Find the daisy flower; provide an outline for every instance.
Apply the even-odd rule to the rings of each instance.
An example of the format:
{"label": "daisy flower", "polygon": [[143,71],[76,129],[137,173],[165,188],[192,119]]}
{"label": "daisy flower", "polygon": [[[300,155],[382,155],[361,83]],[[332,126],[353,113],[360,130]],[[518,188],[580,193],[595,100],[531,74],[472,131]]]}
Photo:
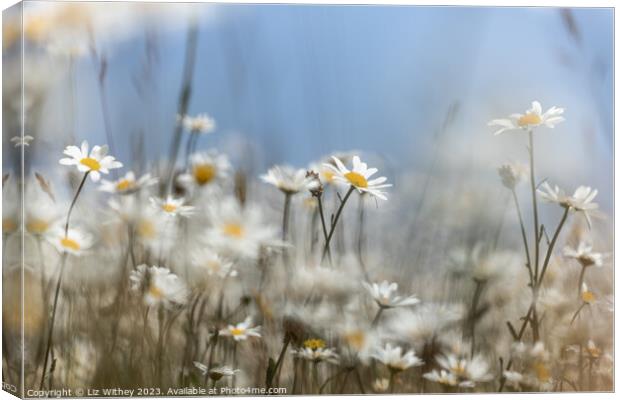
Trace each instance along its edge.
{"label": "daisy flower", "polygon": [[233,376],[242,370],[239,369],[233,369],[229,367],[225,366],[215,367],[209,370],[207,366],[199,362],[194,361],[194,366],[201,371],[202,375],[208,375],[213,381],[217,381],[224,377]]}
{"label": "daisy flower", "polygon": [[581,299],[584,303],[591,304],[595,302],[596,302],[596,298],[595,294],[591,291],[589,289],[586,283],[584,282],[582,283],[581,292]]}
{"label": "daisy flower", "polygon": [[192,263],[199,271],[203,271],[210,276],[214,275],[220,278],[233,277],[237,276],[238,272],[233,269],[233,264],[225,260],[216,253],[206,248],[201,248],[192,255],[191,259]]}
{"label": "daisy flower", "polygon": [[445,370],[436,371],[438,370],[433,370],[430,372],[424,373],[423,376],[426,379],[430,381],[439,383],[443,385],[450,386],[456,386],[458,383],[457,379],[455,375]]}
{"label": "daisy flower", "polygon": [[520,385],[524,378],[522,374],[518,372],[514,371],[505,370],[503,373],[506,383],[507,386],[516,389],[520,389]]}
{"label": "daisy flower", "polygon": [[81,255],[93,245],[93,239],[91,235],[77,228],[70,228],[65,236],[65,232],[62,227],[58,226],[51,230],[46,236],[46,239],[61,253],[68,253],[77,256]]}
{"label": "daisy flower", "polygon": [[[352,161],[352,159],[356,154],[353,152],[335,152],[318,163],[314,163],[309,166],[309,170],[317,172],[322,183],[328,185],[340,185],[344,184],[334,179],[336,175],[332,168],[331,168],[324,164],[329,164],[333,167],[337,167],[337,166],[333,159],[337,158],[341,163],[346,164]],[[348,185],[348,182],[345,184]]]}
{"label": "daisy flower", "polygon": [[593,358],[599,358],[602,354],[602,350],[596,346],[596,345],[592,339],[589,339],[585,348],[585,349],[590,357]]}
{"label": "daisy flower", "polygon": [[136,180],[135,174],[131,171],[129,171],[122,177],[117,180],[113,181],[102,179],[99,190],[110,193],[123,194],[128,194],[133,193],[145,187],[153,185],[157,182],[157,178],[154,178],[148,173]]}
{"label": "daisy flower", "polygon": [[542,189],[537,189],[537,191],[544,201],[558,204],[562,207],[583,213],[590,227],[591,223],[589,213],[597,209],[599,204],[593,202],[593,199],[597,196],[598,191],[589,187],[583,186],[579,186],[571,197],[568,195],[556,185],[552,188],[546,181],[542,185]]}
{"label": "daisy flower", "polygon": [[372,386],[374,391],[379,393],[386,392],[389,388],[389,379],[385,378],[378,378],[373,382]]}
{"label": "daisy flower", "polygon": [[312,338],[305,340],[300,348],[292,351],[292,354],[296,357],[310,361],[315,362],[327,361],[335,364],[338,360],[338,356],[333,348],[327,348],[325,342],[321,339]]}
{"label": "daisy flower", "polygon": [[152,197],[150,199],[151,204],[157,209],[161,210],[165,215],[173,217],[178,215],[183,217],[187,217],[193,214],[196,207],[183,205],[186,199],[182,198],[174,198],[169,196],[163,199]]}
{"label": "daisy flower", "polygon": [[358,156],[354,156],[352,160],[353,167],[351,171],[336,157],[331,157],[336,165],[325,163],[323,165],[334,173],[334,180],[347,184],[357,189],[359,193],[368,193],[383,200],[388,200],[384,193],[381,189],[393,186],[390,184],[383,184],[387,181],[387,177],[380,177],[375,179],[367,180],[378,171],[376,168],[368,168],[367,164],[362,162]]}
{"label": "daisy flower", "polygon": [[262,219],[262,213],[260,209],[252,205],[246,205],[243,209],[235,198],[229,198],[217,203],[211,204],[207,211],[210,217],[211,224],[205,233],[205,241],[222,255],[229,257],[253,260],[258,258],[261,247],[267,245],[277,245],[281,243],[276,241],[277,230],[273,227],[264,223]]}
{"label": "daisy flower", "polygon": [[[148,248],[153,252],[168,252],[175,246],[178,235],[178,227],[174,224],[170,224],[168,216],[164,213],[161,213],[151,207],[148,207],[133,214],[130,220],[134,225],[136,239]],[[128,199],[133,198],[124,196],[120,199]]]}
{"label": "daisy flower", "polygon": [[410,368],[420,366],[424,364],[422,360],[416,356],[413,350],[403,353],[402,348],[398,346],[394,347],[388,343],[383,347],[377,348],[371,356],[373,358],[385,365],[391,370],[397,372],[403,371]]}
{"label": "daisy flower", "polygon": [[268,170],[267,174],[261,175],[260,179],[269,184],[273,185],[285,194],[295,194],[304,190],[310,190],[319,185],[319,182],[307,176],[306,169],[294,169],[294,167],[277,165]]}
{"label": "daisy flower", "polygon": [[176,305],[182,305],[186,303],[188,295],[188,290],[185,284],[181,281],[177,275],[171,273],[169,269],[156,266],[149,267],[144,264],[140,264],[130,275],[131,286],[132,290],[143,294],[143,299],[146,305],[153,306],[162,305],[167,308],[171,308]]}
{"label": "daisy flower", "polygon": [[474,387],[477,382],[486,382],[492,379],[494,377],[489,372],[489,365],[481,356],[475,355],[471,358],[462,357],[451,354],[446,355],[440,355],[436,357],[436,360],[441,367],[455,376],[459,381],[459,386],[466,387]]}
{"label": "daisy flower", "polygon": [[592,252],[593,246],[583,241],[580,241],[576,249],[571,248],[567,246],[565,247],[563,252],[566,257],[571,258],[576,260],[580,263],[583,268],[591,266],[602,267],[603,263],[603,259],[604,255],[602,253]]}
{"label": "daisy flower", "polygon": [[390,283],[384,280],[381,284],[362,282],[363,285],[378,305],[382,308],[390,308],[414,305],[420,302],[414,295],[404,298],[395,295],[398,288],[398,283]]}
{"label": "daisy flower", "polygon": [[504,119],[495,119],[489,122],[488,125],[498,127],[500,128],[494,132],[494,135],[498,135],[506,131],[519,129],[528,130],[543,125],[550,128],[553,128],[565,119],[561,116],[565,110],[554,106],[543,113],[541,104],[537,101],[533,101],[531,108],[527,110],[524,114],[513,114]]}
{"label": "daisy flower", "polygon": [[219,335],[232,337],[236,341],[242,341],[247,339],[250,337],[261,337],[260,330],[261,326],[252,327],[252,317],[247,317],[244,321],[235,325],[228,325],[228,327],[219,331]]}
{"label": "daisy flower", "polygon": [[180,184],[186,187],[196,187],[200,188],[208,186],[221,181],[228,177],[231,169],[231,165],[227,156],[211,149],[209,152],[192,154],[190,160],[189,171],[180,175],[178,179]]}
{"label": "daisy flower", "polygon": [[30,234],[37,235],[44,235],[53,227],[55,222],[61,217],[61,213],[56,204],[45,194],[39,189],[35,189],[35,186],[29,186],[24,200],[25,202],[25,228]]}
{"label": "daisy flower", "polygon": [[504,164],[498,168],[498,172],[501,179],[503,185],[510,190],[514,190],[517,185],[527,177],[528,167],[522,164],[518,164]]}
{"label": "daisy flower", "polygon": [[33,137],[29,135],[24,135],[23,137],[21,136],[15,136],[10,139],[10,142],[14,143],[15,147],[25,146],[29,146],[30,142],[34,140],[34,137]]}
{"label": "daisy flower", "polygon": [[100,178],[102,174],[107,174],[110,169],[121,168],[123,163],[116,161],[113,156],[107,155],[108,149],[107,145],[101,146],[95,145],[89,153],[89,146],[87,141],[83,141],[80,148],[76,146],[67,146],[64,151],[64,154],[70,157],[60,159],[59,163],[67,166],[75,165],[79,172],[89,173],[92,181],[97,182]]}
{"label": "daisy flower", "polygon": [[211,133],[215,130],[216,126],[215,120],[208,115],[204,113],[196,115],[195,117],[187,115],[177,116],[177,120],[183,125],[184,129],[194,134],[207,134]]}

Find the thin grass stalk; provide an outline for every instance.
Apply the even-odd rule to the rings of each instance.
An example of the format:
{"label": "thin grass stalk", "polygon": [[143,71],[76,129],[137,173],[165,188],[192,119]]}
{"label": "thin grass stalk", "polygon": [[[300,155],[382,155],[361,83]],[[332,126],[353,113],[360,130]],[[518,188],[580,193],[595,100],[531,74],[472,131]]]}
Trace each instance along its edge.
{"label": "thin grass stalk", "polygon": [[83,188],[87,178],[90,172],[90,170],[85,173],[83,177],[73,198],[69,208],[64,229],[65,237],[68,235],[69,226],[70,222],[70,218],[74,207],[81,192]]}
{"label": "thin grass stalk", "polygon": [[[196,53],[197,46],[198,28],[196,21],[191,21],[188,30],[186,44],[186,48],[182,82],[181,91],[179,97],[177,114],[180,116],[186,115],[189,104]],[[172,184],[176,163],[183,133],[182,124],[176,123],[173,135],[173,140],[170,148],[168,177],[165,192],[171,194]]]}
{"label": "thin grass stalk", "polygon": [[534,283],[534,277],[532,269],[532,265],[527,236],[519,203],[518,198],[514,189],[514,187],[511,191],[517,213],[520,226],[521,234],[523,242],[525,254],[526,254],[526,265],[528,272],[530,283],[532,286]]}
{"label": "thin grass stalk", "polygon": [[331,227],[326,240],[321,259],[321,263],[325,258],[326,254],[329,252],[330,244],[333,235],[339,219],[345,204],[352,193],[355,189],[354,185],[350,187],[345,196],[341,202],[334,217]]}
{"label": "thin grass stalk", "polygon": [[534,277],[536,281],[538,279],[539,265],[539,253],[540,249],[539,240],[539,224],[538,215],[537,198],[536,187],[535,172],[534,149],[533,129],[529,129],[528,133],[529,143],[530,174],[530,182],[532,198],[534,231],[535,244],[534,253]]}
{"label": "thin grass stalk", "polygon": [[[325,220],[323,203],[322,202],[322,194],[318,196],[317,195],[318,206],[322,230],[325,242],[327,242],[328,238],[327,226]],[[328,246],[327,254],[330,265],[332,265],[332,257],[330,248]]]}
{"label": "thin grass stalk", "polygon": [[553,250],[554,248],[560,233],[567,219],[570,209],[569,207],[565,207],[563,215],[560,222],[557,227],[547,250],[546,256],[543,265],[537,285],[539,286],[542,285],[543,280],[549,264]]}
{"label": "thin grass stalk", "polygon": [[55,291],[54,299],[53,303],[51,319],[47,337],[47,342],[44,359],[42,372],[39,390],[43,390],[46,375],[47,365],[49,358],[50,353],[53,343],[53,333],[54,325],[56,317],[58,301],[67,257],[67,253],[64,252],[61,259],[60,264],[60,269]]}

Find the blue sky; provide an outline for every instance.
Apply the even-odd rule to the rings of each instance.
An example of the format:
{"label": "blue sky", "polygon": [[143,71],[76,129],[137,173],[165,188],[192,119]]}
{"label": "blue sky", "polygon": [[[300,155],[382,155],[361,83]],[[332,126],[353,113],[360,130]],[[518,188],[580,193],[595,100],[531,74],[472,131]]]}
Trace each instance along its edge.
{"label": "blue sky", "polygon": [[[570,187],[586,182],[608,188],[611,197],[613,118],[613,14],[611,9],[572,9],[577,34],[570,33],[558,8],[504,8],[384,6],[217,5],[194,4],[199,23],[199,45],[189,113],[207,112],[218,120],[218,133],[202,142],[202,146],[234,147],[240,137],[255,144],[260,165],[288,163],[301,166],[332,151],[354,149],[376,153],[397,167],[427,168],[436,145],[446,168],[458,168],[461,162],[474,162],[477,168],[492,171],[502,159],[524,157],[522,137],[493,138],[487,120],[525,110],[532,100],[540,100],[545,108],[555,105],[566,107],[566,124],[541,138],[540,148],[548,149],[540,168],[567,172],[557,179]],[[106,43],[109,65],[108,84],[112,125],[119,142],[119,158],[129,158],[130,136],[143,131],[150,154],[166,154],[174,123],[185,45],[187,20],[176,16],[173,29],[155,26],[157,61],[153,64],[152,89],[146,97],[140,97],[132,82],[139,74],[145,58],[145,28],[138,24],[127,37]],[[102,142],[104,136],[93,62],[87,56],[77,67],[78,135]],[[451,104],[459,104],[457,118],[440,140],[435,136]],[[164,13],[180,5],[159,4]],[[135,23],[119,19],[118,26]]]}

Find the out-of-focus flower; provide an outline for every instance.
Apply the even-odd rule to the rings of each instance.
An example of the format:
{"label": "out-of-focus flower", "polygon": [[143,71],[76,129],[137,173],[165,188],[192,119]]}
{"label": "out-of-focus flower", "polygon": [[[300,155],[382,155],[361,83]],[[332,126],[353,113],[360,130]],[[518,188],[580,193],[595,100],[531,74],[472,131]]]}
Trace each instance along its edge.
{"label": "out-of-focus flower", "polygon": [[421,301],[413,295],[404,298],[395,295],[398,288],[398,283],[389,283],[388,281],[384,281],[379,284],[373,283],[362,282],[363,285],[379,306],[383,308],[389,308],[415,305]]}
{"label": "out-of-focus flower", "polygon": [[236,341],[242,341],[247,339],[250,337],[261,337],[260,330],[261,327],[259,326],[252,327],[252,317],[247,317],[244,321],[239,323],[235,325],[228,325],[228,327],[219,331],[220,336],[225,336],[232,337]]}
{"label": "out-of-focus flower", "polygon": [[580,241],[576,249],[571,248],[567,246],[565,247],[563,252],[566,257],[575,259],[580,263],[583,268],[591,266],[602,267],[603,263],[603,254],[592,251],[593,247],[592,244],[587,243],[583,241]]}
{"label": "out-of-focus flower", "polygon": [[458,383],[457,377],[453,374],[445,370],[432,370],[431,372],[423,373],[423,377],[428,380],[439,383],[443,385],[450,386],[456,386]]}
{"label": "out-of-focus flower", "polygon": [[203,271],[208,275],[214,275],[220,277],[220,278],[233,277],[237,276],[237,271],[233,269],[233,264],[225,260],[216,253],[206,248],[202,248],[193,253],[191,259],[192,263],[198,270]]}
{"label": "out-of-focus flower", "polygon": [[425,302],[412,309],[408,308],[398,308],[383,324],[387,329],[395,335],[394,339],[405,338],[413,342],[418,346],[422,346],[426,344],[434,343],[438,335],[450,326],[462,320],[465,316],[467,311],[463,304],[430,303]]}
{"label": "out-of-focus flower", "polygon": [[177,216],[187,217],[193,214],[196,207],[184,205],[186,199],[182,198],[174,198],[169,195],[166,199],[162,199],[153,197],[150,198],[151,204],[157,209],[161,210],[165,215],[172,216]]}
{"label": "out-of-focus flower", "polygon": [[602,356],[602,350],[598,347],[596,345],[592,339],[589,339],[585,348],[589,357],[596,359]]}
{"label": "out-of-focus flower", "polygon": [[268,170],[267,174],[261,175],[260,179],[267,183],[276,187],[285,194],[294,194],[306,190],[311,190],[320,184],[314,179],[308,177],[305,169],[295,169],[289,166],[276,165]]}
{"label": "out-of-focus flower", "polygon": [[378,378],[373,382],[372,386],[375,392],[381,393],[386,392],[389,388],[389,379],[385,378]]}
{"label": "out-of-focus flower", "polygon": [[366,365],[375,352],[375,349],[380,346],[381,341],[376,331],[369,329],[366,319],[362,322],[350,319],[346,319],[336,326],[339,332],[343,345],[341,348],[341,364],[346,365],[354,365],[360,361]]}
{"label": "out-of-focus flower", "polygon": [[520,129],[526,130],[543,125],[550,128],[554,128],[559,123],[565,120],[562,116],[564,109],[553,106],[544,113],[543,114],[541,104],[537,101],[533,101],[531,108],[527,110],[524,114],[518,114],[518,113],[510,115],[509,118],[491,120],[487,125],[499,127],[494,133],[496,136],[506,131]]}
{"label": "out-of-focus flower", "polygon": [[292,354],[297,357],[310,361],[315,362],[327,361],[331,363],[336,363],[338,360],[338,356],[334,348],[327,348],[325,342],[321,339],[314,338],[305,340],[300,348],[292,350]]}
{"label": "out-of-focus flower", "polygon": [[157,178],[154,178],[148,173],[136,180],[135,174],[131,171],[129,171],[122,177],[114,181],[102,179],[99,190],[110,193],[123,194],[128,194],[133,193],[145,187],[151,186],[157,182]]}
{"label": "out-of-focus flower", "polygon": [[326,163],[323,165],[334,173],[334,180],[344,183],[356,188],[361,193],[367,193],[384,200],[388,200],[384,193],[381,189],[393,186],[390,184],[385,184],[387,177],[380,177],[375,179],[367,180],[378,171],[376,168],[368,168],[367,164],[362,162],[358,156],[354,156],[352,160],[353,167],[350,171],[337,157],[333,157],[334,165]]}
{"label": "out-of-focus flower", "polygon": [[584,303],[591,304],[595,302],[596,298],[595,294],[591,291],[589,289],[586,283],[584,282],[582,283],[581,292],[581,298]]}
{"label": "out-of-focus flower", "polygon": [[511,387],[515,389],[520,389],[520,385],[523,380],[523,375],[519,372],[507,370],[503,372],[504,379],[505,377],[506,386]]}
{"label": "out-of-focus flower", "polygon": [[534,344],[529,350],[529,356],[539,360],[543,360],[544,361],[548,360],[549,356],[549,352],[542,341],[539,341]]}
{"label": "out-of-focus flower", "polygon": [[527,177],[528,170],[528,166],[521,164],[513,163],[511,164],[504,164],[498,168],[498,172],[501,179],[503,185],[510,190],[514,190],[517,185]]}
{"label": "out-of-focus flower", "polygon": [[194,361],[194,366],[200,370],[203,375],[208,375],[211,380],[215,381],[219,381],[222,377],[233,376],[242,370],[238,369],[233,369],[227,366],[223,366],[213,367],[210,371],[207,366],[199,362]]}
{"label": "out-of-focus flower", "polygon": [[219,253],[230,258],[241,258],[250,260],[257,259],[261,246],[272,244],[276,243],[277,230],[272,226],[263,223],[261,210],[254,206],[248,204],[242,209],[235,198],[227,198],[217,203],[211,204],[208,210],[211,223],[205,234],[205,241]]}
{"label": "out-of-focus flower", "polygon": [[34,185],[30,185],[26,190],[25,201],[25,228],[30,234],[37,235],[44,235],[51,229],[61,216],[61,213],[57,205],[53,202],[49,196],[44,193]]}
{"label": "out-of-focus flower", "polygon": [[[178,229],[176,224],[170,224],[167,214],[159,212],[151,207],[145,207],[138,212],[131,215],[130,220],[135,228],[136,239],[147,247],[152,251],[159,252],[167,252],[176,244]],[[121,202],[125,199],[131,199],[134,197],[125,196],[120,198]],[[142,202],[135,202],[138,207]]]}
{"label": "out-of-focus flower", "polygon": [[130,278],[132,290],[142,293],[145,304],[149,306],[153,306],[162,305],[167,308],[185,304],[188,296],[188,289],[181,279],[167,268],[155,266],[148,267],[147,265],[141,264],[130,274]]}
{"label": "out-of-focus flower", "polygon": [[95,145],[89,153],[89,146],[87,141],[83,141],[80,148],[76,146],[67,146],[64,151],[65,156],[66,154],[70,158],[62,158],[58,163],[70,166],[75,165],[79,172],[89,173],[92,181],[97,182],[100,178],[101,174],[108,174],[110,169],[121,168],[123,163],[116,161],[113,156],[107,155],[108,149],[107,145],[101,146]]}
{"label": "out-of-focus flower", "polygon": [[598,191],[589,187],[583,186],[578,187],[572,196],[568,195],[556,185],[552,188],[547,182],[543,182],[542,189],[537,190],[542,199],[548,202],[556,203],[565,208],[571,209],[571,210],[583,212],[589,226],[591,223],[590,218],[588,213],[598,208],[598,204],[593,202],[593,199],[597,196]]}
{"label": "out-of-focus flower", "polygon": [[438,364],[444,369],[456,376],[459,381],[459,386],[468,387],[474,387],[479,382],[486,382],[492,379],[493,375],[489,373],[489,364],[479,355],[475,355],[470,358],[463,357],[452,354],[448,354],[446,355],[440,355],[436,357]]}
{"label": "out-of-focus flower", "polygon": [[196,188],[211,187],[215,182],[220,182],[228,177],[231,169],[231,165],[227,156],[214,150],[211,150],[205,153],[195,153],[190,156],[190,160],[189,171],[180,175],[178,179],[180,184],[191,188],[198,187]]}
{"label": "out-of-focus flower", "polygon": [[61,253],[68,253],[77,256],[81,255],[93,245],[93,239],[91,235],[77,228],[71,228],[68,230],[66,235],[63,227],[57,226],[49,231],[46,235],[46,239]]}
{"label": "out-of-focus flower", "polygon": [[549,390],[552,379],[551,371],[545,362],[539,361],[535,361],[531,366],[533,374],[529,375],[533,375],[529,380],[528,379],[529,383],[537,386],[542,390]]}
{"label": "out-of-focus flower", "polygon": [[177,116],[177,120],[183,125],[184,129],[194,134],[208,134],[213,132],[216,128],[216,124],[215,120],[208,115],[204,113],[196,115],[195,117],[187,115]]}
{"label": "out-of-focus flower", "polygon": [[25,146],[29,146],[30,142],[35,138],[29,135],[24,135],[23,137],[21,136],[15,136],[10,139],[10,142],[14,143],[15,148],[16,147]]}
{"label": "out-of-focus flower", "polygon": [[420,366],[424,364],[422,360],[416,356],[414,351],[410,350],[404,353],[401,347],[397,346],[393,348],[391,344],[386,343],[384,347],[377,348],[370,356],[388,367],[391,370],[397,372],[403,371],[410,368]]}

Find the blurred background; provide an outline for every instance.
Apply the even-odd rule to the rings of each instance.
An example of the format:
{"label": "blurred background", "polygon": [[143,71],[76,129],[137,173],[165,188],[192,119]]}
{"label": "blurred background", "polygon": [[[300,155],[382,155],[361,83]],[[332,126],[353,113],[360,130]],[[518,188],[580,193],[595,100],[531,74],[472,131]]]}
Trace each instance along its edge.
{"label": "blurred background", "polygon": [[[497,187],[496,167],[507,160],[526,162],[526,135],[516,131],[494,138],[488,120],[527,110],[532,100],[539,100],[545,109],[555,105],[565,108],[566,121],[553,130],[544,128],[536,134],[539,175],[571,191],[583,184],[597,187],[604,212],[612,209],[613,74],[612,47],[613,9],[503,8],[388,6],[261,5],[154,3],[74,3],[37,1],[24,3],[26,115],[26,133],[36,137],[30,149],[35,165],[55,165],[64,146],[85,139],[97,143],[107,142],[100,93],[105,92],[109,130],[113,132],[115,156],[130,166],[138,147],[146,161],[167,157],[174,130],[190,26],[197,25],[196,52],[188,114],[207,113],[217,120],[217,132],[201,142],[200,147],[215,146],[230,153],[236,163],[251,161],[257,175],[276,162],[303,166],[333,151],[355,149],[378,155],[389,178],[397,183],[407,174],[451,178],[474,185],[487,180]],[[5,56],[16,52],[7,35],[11,11],[5,12]],[[19,81],[6,66],[10,61],[5,58],[5,87]]]}

